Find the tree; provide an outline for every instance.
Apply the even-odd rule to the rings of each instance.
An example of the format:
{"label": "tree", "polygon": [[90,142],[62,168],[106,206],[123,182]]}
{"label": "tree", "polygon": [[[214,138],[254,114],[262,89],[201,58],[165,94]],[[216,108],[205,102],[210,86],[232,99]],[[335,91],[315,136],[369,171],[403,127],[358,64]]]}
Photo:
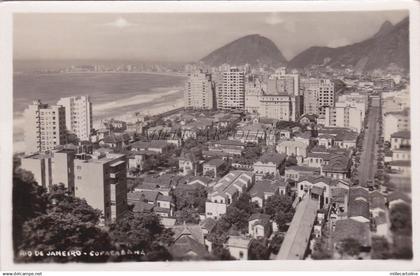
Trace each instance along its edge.
{"label": "tree", "polygon": [[230,254],[230,253],[227,249],[222,246],[213,246],[212,252],[211,252],[215,259],[218,260],[234,260],[234,259]]}
{"label": "tree", "polygon": [[279,250],[284,239],[284,235],[279,233],[276,233],[272,239],[270,243],[269,248],[270,252],[274,254],[278,254]]}
{"label": "tree", "polygon": [[293,218],[293,213],[291,212],[286,212],[280,209],[275,213],[274,217],[274,221],[277,223],[279,231],[287,231],[288,228],[287,223],[291,222],[291,221]]}
{"label": "tree", "polygon": [[22,231],[24,223],[41,215],[46,214],[49,202],[46,194],[46,190],[42,187],[37,185],[34,179],[33,174],[22,169],[16,169],[13,174],[13,190],[12,194],[13,214],[12,222],[13,226],[13,243],[15,254],[22,241]]}
{"label": "tree", "polygon": [[264,212],[272,217],[277,224],[279,231],[286,231],[288,227],[287,225],[292,219],[294,214],[294,210],[292,206],[294,200],[289,196],[277,194],[268,198],[265,204],[264,208]]}
{"label": "tree", "polygon": [[118,248],[126,250],[139,251],[143,252],[142,256],[134,255],[127,255],[120,258],[123,260],[150,261],[164,261],[171,260],[172,257],[168,250],[173,241],[172,233],[170,229],[165,229],[161,223],[159,218],[156,214],[150,213],[136,213],[134,214],[130,212],[124,217],[111,225],[109,231],[112,242]]}
{"label": "tree", "polygon": [[409,235],[411,235],[412,229],[411,208],[409,205],[403,203],[399,203],[395,205],[391,209],[390,213],[391,229],[394,233]]}
{"label": "tree", "polygon": [[342,256],[345,254],[351,256],[355,256],[359,255],[360,251],[360,247],[361,247],[360,243],[356,240],[352,238],[347,238],[342,240],[341,239],[339,246],[338,251]]}
{"label": "tree", "polygon": [[50,189],[48,196],[49,203],[51,201],[50,207],[48,210],[49,213],[55,212],[60,213],[70,214],[74,216],[82,222],[86,223],[89,222],[93,224],[97,224],[101,216],[101,211],[93,208],[87,204],[86,200],[75,197],[71,195],[64,186],[62,183],[58,185],[53,185]]}
{"label": "tree", "polygon": [[[90,252],[103,252],[111,250],[112,248],[108,234],[97,227],[94,223],[88,222],[83,222],[71,213],[53,212],[48,214],[42,215],[28,221],[24,224],[21,244],[18,250],[27,251],[40,251],[44,253],[42,256],[23,256],[19,255],[16,260],[19,262],[71,262],[75,261],[90,262],[104,262],[108,260],[108,256],[104,255],[100,256],[91,256]],[[74,255],[70,254],[64,257],[51,255],[47,256],[47,252],[58,252],[74,252]]]}
{"label": "tree", "polygon": [[178,224],[186,223],[193,224],[198,224],[200,221],[200,217],[198,213],[195,209],[187,208],[183,208],[182,210],[178,211],[175,212],[176,222]]}
{"label": "tree", "polygon": [[372,237],[372,251],[371,258],[374,259],[389,259],[390,255],[390,248],[387,240],[383,237]]}
{"label": "tree", "polygon": [[297,158],[293,155],[288,157],[287,156],[286,162],[286,166],[292,166],[297,165]]}
{"label": "tree", "polygon": [[207,192],[205,188],[206,187],[198,186],[192,190],[186,190],[181,187],[175,188],[173,192],[174,201],[176,209],[180,211],[184,209],[184,208],[196,210],[198,214],[205,212],[205,203],[207,199]]}
{"label": "tree", "polygon": [[252,240],[252,241],[249,248],[248,255],[248,259],[251,260],[268,260],[270,255],[270,251],[262,240]]}

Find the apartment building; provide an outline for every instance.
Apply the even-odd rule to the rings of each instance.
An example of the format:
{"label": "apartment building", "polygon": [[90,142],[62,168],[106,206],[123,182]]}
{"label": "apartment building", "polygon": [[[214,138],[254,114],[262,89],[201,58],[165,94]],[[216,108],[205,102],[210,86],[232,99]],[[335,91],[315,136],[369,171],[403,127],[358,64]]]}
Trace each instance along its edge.
{"label": "apartment building", "polygon": [[57,105],[52,105],[44,104],[39,100],[35,100],[24,112],[25,125],[24,128],[24,133],[25,153],[29,154],[31,153],[42,152],[54,149],[56,146],[65,144],[67,140],[66,130],[65,111],[64,107]]}
{"label": "apartment building", "polygon": [[236,67],[231,67],[227,70],[222,72],[221,71],[220,82],[217,86],[217,109],[234,109],[243,110],[245,107],[245,73]]}
{"label": "apartment building", "polygon": [[126,157],[124,154],[119,154],[101,151],[96,151],[92,154],[84,154],[76,155],[74,162],[75,186],[75,195],[80,198],[85,199],[89,205],[102,211],[104,223],[108,224],[124,214],[127,210],[127,183],[126,176],[127,172]]}
{"label": "apartment building", "polygon": [[185,86],[184,94],[185,108],[202,109],[211,109],[215,108],[215,85],[212,79],[212,75],[208,73],[205,73],[201,70],[190,73],[188,76],[188,79]]}
{"label": "apartment building", "polygon": [[61,98],[57,103],[65,108],[65,117],[66,127],[69,132],[74,134],[82,141],[89,141],[93,126],[92,119],[92,104],[88,96],[73,96],[71,97]]}

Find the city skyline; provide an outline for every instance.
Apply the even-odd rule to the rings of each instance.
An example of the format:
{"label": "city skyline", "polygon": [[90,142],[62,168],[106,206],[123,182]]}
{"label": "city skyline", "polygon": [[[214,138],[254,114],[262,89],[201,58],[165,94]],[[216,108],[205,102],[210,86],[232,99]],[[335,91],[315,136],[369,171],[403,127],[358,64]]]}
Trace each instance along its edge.
{"label": "city skyline", "polygon": [[[356,43],[374,35],[385,21],[395,24],[408,16],[408,11],[399,11],[362,12],[264,13],[226,13],[214,15],[210,13],[180,14],[74,14],[16,14],[14,20],[14,58],[18,60],[29,59],[133,59],[148,61],[189,62],[197,61],[217,48],[243,36],[254,34],[259,34],[272,40],[288,60],[310,47],[315,46],[337,47]],[[214,34],[211,40],[206,39],[209,32]]]}

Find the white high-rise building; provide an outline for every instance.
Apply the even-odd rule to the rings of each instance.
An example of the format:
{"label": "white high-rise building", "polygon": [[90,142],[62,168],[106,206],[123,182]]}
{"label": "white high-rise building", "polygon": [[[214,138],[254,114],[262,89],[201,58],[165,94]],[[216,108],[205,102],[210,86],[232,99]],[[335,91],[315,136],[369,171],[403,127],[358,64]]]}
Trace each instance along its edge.
{"label": "white high-rise building", "polygon": [[348,128],[360,133],[362,128],[365,115],[365,108],[364,103],[348,102],[337,102],[334,107],[325,107],[325,126],[332,127],[341,127]]}
{"label": "white high-rise building", "polygon": [[206,109],[213,109],[215,105],[215,87],[210,74],[202,72],[201,70],[190,73],[185,86],[184,94],[185,108]]}
{"label": "white high-rise building", "polygon": [[321,79],[319,83],[318,105],[319,107],[319,115],[325,115],[325,108],[328,107],[334,107],[335,99],[335,89],[334,84],[331,80],[327,79]]}
{"label": "white high-rise building", "polygon": [[243,110],[245,107],[245,73],[236,67],[230,67],[229,69],[221,73],[221,82],[217,86],[217,105],[218,109],[236,109]]}
{"label": "white high-rise building", "polygon": [[128,210],[127,201],[127,183],[126,176],[127,172],[126,155],[113,153],[106,153],[102,151],[97,151],[92,154],[84,154],[76,155],[74,162],[74,178],[75,196],[86,200],[88,204],[94,208],[101,210],[103,215],[104,220],[107,224],[114,221],[123,215]]}
{"label": "white high-rise building", "polygon": [[67,138],[65,120],[65,110],[63,106],[43,104],[40,100],[35,100],[24,112],[24,117],[25,121],[24,134],[25,151],[27,154],[46,151],[54,149],[56,146],[64,144],[67,142]]}
{"label": "white high-rise building", "polygon": [[74,134],[82,141],[88,141],[92,130],[92,104],[88,96],[74,96],[72,97],[61,98],[58,102],[58,106],[59,104],[65,108],[66,118],[66,127],[68,131]]}

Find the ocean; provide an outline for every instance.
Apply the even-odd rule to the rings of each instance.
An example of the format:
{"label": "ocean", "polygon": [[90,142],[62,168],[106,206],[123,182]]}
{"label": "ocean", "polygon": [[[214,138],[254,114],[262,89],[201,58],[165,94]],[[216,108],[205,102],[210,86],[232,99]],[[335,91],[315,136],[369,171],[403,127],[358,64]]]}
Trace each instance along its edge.
{"label": "ocean", "polygon": [[66,73],[44,74],[25,72],[14,73],[13,84],[14,132],[14,143],[15,151],[22,148],[23,134],[23,111],[33,100],[38,99],[45,103],[54,104],[62,97],[82,95],[89,95],[92,102],[94,126],[104,118],[123,118],[138,111],[144,114],[153,114],[180,107],[182,106],[185,77],[142,73]]}

